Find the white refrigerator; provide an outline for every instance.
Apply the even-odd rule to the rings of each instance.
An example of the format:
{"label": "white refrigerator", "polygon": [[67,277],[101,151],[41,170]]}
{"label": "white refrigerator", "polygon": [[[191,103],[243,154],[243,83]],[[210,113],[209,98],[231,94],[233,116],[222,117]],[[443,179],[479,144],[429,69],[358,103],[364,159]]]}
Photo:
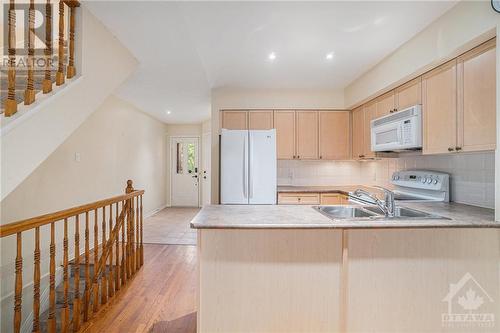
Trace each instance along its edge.
{"label": "white refrigerator", "polygon": [[221,188],[221,204],[276,204],[277,180],[276,135],[275,129],[269,130],[232,130],[222,129],[221,138],[221,164],[220,168]]}

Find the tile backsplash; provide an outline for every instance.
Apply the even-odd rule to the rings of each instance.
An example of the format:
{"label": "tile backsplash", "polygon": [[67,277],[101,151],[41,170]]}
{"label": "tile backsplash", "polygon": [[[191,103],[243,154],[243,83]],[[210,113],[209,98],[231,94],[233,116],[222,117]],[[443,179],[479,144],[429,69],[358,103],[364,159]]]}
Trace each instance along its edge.
{"label": "tile backsplash", "polygon": [[341,185],[362,184],[371,185],[375,184],[382,185],[387,185],[393,172],[398,170],[417,169],[425,169],[446,172],[450,174],[450,197],[452,201],[490,208],[494,208],[495,184],[494,178],[495,172],[495,152],[483,152],[481,153],[464,153],[449,155],[424,156],[419,154],[408,154],[402,155],[398,158],[372,161],[306,161],[282,160],[278,161],[278,185]]}

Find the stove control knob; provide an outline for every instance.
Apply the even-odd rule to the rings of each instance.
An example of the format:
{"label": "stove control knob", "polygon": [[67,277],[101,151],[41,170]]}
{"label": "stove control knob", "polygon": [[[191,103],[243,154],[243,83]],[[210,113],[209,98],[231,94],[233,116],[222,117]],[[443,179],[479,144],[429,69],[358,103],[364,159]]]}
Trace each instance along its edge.
{"label": "stove control knob", "polygon": [[438,180],[436,179],[434,179],[433,184],[437,184],[438,182]]}
{"label": "stove control knob", "polygon": [[395,175],[394,178],[394,180],[399,180],[400,179],[399,175]]}
{"label": "stove control knob", "polygon": [[431,184],[433,180],[430,178],[428,178],[427,181],[428,184]]}
{"label": "stove control knob", "polygon": [[421,181],[424,185],[425,184],[427,180],[427,178],[422,178]]}

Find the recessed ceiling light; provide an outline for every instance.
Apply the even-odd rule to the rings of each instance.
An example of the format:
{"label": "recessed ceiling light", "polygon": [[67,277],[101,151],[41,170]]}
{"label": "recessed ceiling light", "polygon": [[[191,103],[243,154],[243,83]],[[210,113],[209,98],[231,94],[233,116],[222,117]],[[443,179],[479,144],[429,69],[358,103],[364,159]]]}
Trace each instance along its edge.
{"label": "recessed ceiling light", "polygon": [[168,109],[166,112],[167,115],[170,115],[171,113],[170,109],[169,111]]}
{"label": "recessed ceiling light", "polygon": [[271,52],[268,57],[270,61],[271,60],[272,61],[276,59],[276,55],[275,52]]}
{"label": "recessed ceiling light", "polygon": [[328,60],[332,60],[334,57],[334,52],[329,52],[331,53],[326,54],[325,58]]}

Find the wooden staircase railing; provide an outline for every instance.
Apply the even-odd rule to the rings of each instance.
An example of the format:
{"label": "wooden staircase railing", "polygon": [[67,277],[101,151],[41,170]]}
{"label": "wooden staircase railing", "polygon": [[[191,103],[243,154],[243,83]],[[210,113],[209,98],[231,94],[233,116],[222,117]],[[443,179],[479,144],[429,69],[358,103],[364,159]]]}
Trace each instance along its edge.
{"label": "wooden staircase railing", "polygon": [[[119,292],[142,266],[144,261],[143,240],[143,217],[142,202],[144,190],[133,190],[132,180],[128,180],[125,194],[80,206],[0,226],[0,238],[16,236],[16,243],[13,332],[18,333],[21,329],[22,320],[23,278],[23,234],[34,232],[33,311],[33,332],[47,331],[53,333],[57,331],[68,332],[79,332],[88,327],[93,316]],[[41,245],[49,246],[49,304],[44,316],[40,315],[41,307],[40,301]],[[56,227],[57,223],[63,223],[63,231],[59,238],[59,244],[62,238],[62,281],[60,287],[56,286]],[[74,226],[74,258],[70,261],[68,230],[70,223]],[[80,230],[84,229],[84,253],[80,254]],[[90,231],[92,216],[94,224],[92,250]],[[46,238],[48,242],[44,245],[41,239]],[[99,221],[102,227],[99,232]],[[80,271],[82,265],[84,270]]]}
{"label": "wooden staircase railing", "polygon": [[[59,23],[58,56],[57,73],[52,77],[53,66],[52,61],[53,52],[52,39],[52,5],[51,0],[46,0],[44,20],[45,20],[45,45],[43,58],[37,59],[35,52],[35,17],[35,0],[30,0],[28,15],[28,24],[24,28],[28,31],[27,52],[26,66],[20,66],[16,64],[16,7],[15,0],[9,0],[8,18],[8,56],[7,69],[8,75],[6,87],[2,86],[2,96],[0,110],[7,117],[14,115],[18,109],[18,105],[22,100],[26,106],[35,102],[37,92],[41,91],[44,95],[51,92],[54,78],[57,87],[63,85],[66,78],[70,79],[76,76],[75,59],[75,12],[80,3],[76,0],[59,0]],[[65,7],[69,8],[69,56],[67,68],[65,61],[66,53],[65,28]],[[26,72],[21,78],[25,78],[24,99],[16,94],[16,77],[19,81],[18,71]],[[34,68],[40,63],[44,64],[44,68]],[[34,80],[37,75],[43,80]]]}

